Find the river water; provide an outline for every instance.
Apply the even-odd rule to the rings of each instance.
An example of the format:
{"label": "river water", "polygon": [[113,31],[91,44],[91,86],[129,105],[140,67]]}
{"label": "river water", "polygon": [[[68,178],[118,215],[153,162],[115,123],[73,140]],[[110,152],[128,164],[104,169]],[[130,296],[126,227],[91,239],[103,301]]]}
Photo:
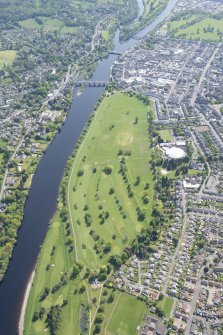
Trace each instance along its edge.
{"label": "river water", "polygon": [[[0,287],[0,335],[14,335],[18,334],[18,324],[23,300],[27,284],[35,266],[40,249],[40,245],[43,243],[48,227],[48,225],[55,211],[57,201],[58,189],[68,157],[72,153],[73,149],[88,118],[104,89],[105,88],[86,88],[82,94],[77,96],[77,91],[74,91],[74,97],[72,105],[60,133],[58,133],[53,141],[48,147],[40,162],[37,170],[33,178],[31,187],[24,211],[24,217],[21,228],[18,234],[18,242],[14,250],[13,256],[4,279]],[[99,63],[91,80],[106,81],[109,79],[111,66],[118,57],[115,55],[111,55]],[[152,30],[169,15],[178,0],[170,0],[166,8],[154,21],[139,32],[136,36],[143,37]],[[117,30],[114,40],[115,44],[114,52],[124,52],[139,43],[139,41],[131,38],[121,45],[119,42],[119,31]],[[143,4],[142,0],[138,0],[140,11],[143,12]]]}

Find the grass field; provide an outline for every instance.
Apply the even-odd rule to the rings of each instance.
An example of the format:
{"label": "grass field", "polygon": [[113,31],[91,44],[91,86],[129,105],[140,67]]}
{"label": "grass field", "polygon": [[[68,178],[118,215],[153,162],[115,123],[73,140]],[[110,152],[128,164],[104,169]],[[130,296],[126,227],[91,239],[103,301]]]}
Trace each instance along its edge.
{"label": "grass field", "polygon": [[[72,334],[74,329],[79,333],[79,322],[81,303],[87,304],[88,302],[86,292],[79,294],[74,294],[74,290],[80,286],[80,280],[79,276],[76,280],[68,280],[67,284],[63,286],[54,294],[50,293],[45,300],[41,302],[39,301],[40,297],[43,293],[45,288],[49,287],[50,289],[60,281],[61,276],[65,273],[69,274],[72,267],[74,254],[68,252],[67,248],[64,243],[65,235],[64,228],[60,221],[59,217],[55,216],[51,227],[48,233],[41,251],[35,276],[33,285],[26,310],[25,327],[25,334],[49,334],[49,332],[44,330],[47,328],[45,321],[46,314],[43,319],[32,322],[33,312],[39,312],[41,307],[44,307],[47,314],[52,304],[62,304],[64,298],[68,299],[68,304],[63,307],[63,318],[61,330],[61,334]],[[54,253],[51,257],[53,246],[57,247],[56,248]],[[46,267],[49,263],[50,269],[46,272]]]}
{"label": "grass field", "polygon": [[59,31],[64,34],[73,34],[77,32],[79,28],[77,27],[70,27],[66,26],[64,22],[56,18],[52,18],[40,17],[39,16],[40,22],[38,22],[34,19],[29,19],[21,21],[20,20],[20,25],[28,29],[37,29],[47,31]]}
{"label": "grass field", "polygon": [[165,129],[161,130],[159,130],[158,133],[163,140],[163,141],[167,142],[169,142],[173,139],[172,138],[170,131],[171,130]]}
{"label": "grass field", "polygon": [[[51,306],[57,304],[63,307],[63,301],[67,298],[67,303],[62,309],[62,323],[60,331],[60,335],[81,334],[80,324],[82,305],[91,306],[85,322],[89,326],[89,319],[93,320],[97,305],[92,303],[94,297],[99,302],[100,289],[94,292],[89,284],[79,276],[74,279],[70,276],[76,256],[81,260],[83,265],[96,270],[102,262],[106,262],[110,253],[96,253],[94,249],[95,240],[89,234],[91,228],[99,237],[98,244],[103,246],[103,242],[111,242],[111,253],[119,253],[126,244],[130,242],[141,228],[147,224],[152,205],[153,183],[148,163],[150,152],[148,145],[148,134],[147,107],[137,99],[120,93],[117,93],[103,100],[71,166],[71,172],[69,178],[68,198],[71,210],[71,216],[77,244],[77,255],[69,246],[68,241],[73,234],[68,234],[60,216],[62,205],[59,198],[57,211],[53,219],[40,253],[33,284],[28,301],[25,318],[25,334],[49,334],[47,327],[46,318]],[[126,294],[121,294],[117,303],[118,292],[114,292],[115,299],[113,303],[108,303],[105,297],[105,316],[109,322],[107,329],[111,334],[135,334],[137,326],[141,323],[145,310],[145,304]],[[121,157],[117,155],[119,149],[126,150],[131,150],[131,156],[126,157],[127,174],[133,190],[133,197],[129,199],[126,186],[119,171]],[[138,222],[136,214],[135,206],[145,207],[147,219],[145,222]],[[146,182],[150,183],[149,194],[151,201],[148,205],[144,205],[141,198],[144,193],[144,186]],[[88,206],[87,212],[93,216],[91,227],[87,227],[84,221],[84,206]],[[103,224],[99,224],[99,212],[108,211],[110,215]],[[38,313],[42,307],[45,311],[43,317],[34,322],[32,320],[34,313]],[[125,220],[114,202],[115,197],[119,198],[119,204],[123,206],[123,210],[126,215]],[[61,282],[63,276],[66,283],[53,293],[51,289]],[[112,174],[106,175],[103,171],[105,166],[112,166]],[[40,298],[46,288],[49,288],[49,294],[41,302]],[[82,283],[85,283],[87,289],[81,294],[79,290]],[[134,186],[135,179],[139,175],[141,180],[138,186]],[[110,187],[114,187],[114,194],[109,194]],[[84,174],[78,177],[78,170],[83,170]],[[81,224],[76,224],[79,218]],[[95,193],[99,193],[96,200]],[[116,239],[112,239],[115,233]]]}
{"label": "grass field", "polygon": [[169,32],[170,32],[176,37],[188,39],[202,40],[215,41],[220,41],[222,37],[220,36],[223,32],[223,28],[222,19],[216,19],[195,13],[190,13],[185,15],[178,19],[173,20],[164,25],[164,28],[167,28]]}
{"label": "grass field", "polygon": [[3,50],[5,51],[0,51],[0,68],[4,66],[5,65],[9,65],[10,67],[13,63],[15,59],[16,55],[16,50]]}
{"label": "grass field", "polygon": [[164,298],[158,303],[158,307],[163,311],[165,317],[168,318],[170,317],[170,313],[171,313],[173,306],[174,300],[168,297],[164,296]]}
{"label": "grass field", "polygon": [[219,35],[218,36],[218,31],[223,34],[223,27],[222,20],[218,20],[211,18],[206,18],[186,28],[181,30],[174,35],[177,36],[185,35],[186,40],[187,39],[198,39],[216,41],[220,41],[221,39]]}
{"label": "grass field", "polygon": [[[111,253],[120,253],[124,246],[130,243],[131,241],[146,223],[150,216],[153,200],[153,186],[152,175],[148,163],[150,156],[148,133],[147,108],[139,100],[120,93],[117,93],[104,99],[86,136],[79,150],[73,166],[69,181],[68,200],[70,215],[76,236],[76,241],[79,259],[86,264],[93,266],[103,262],[105,258],[109,257],[110,252],[103,253],[104,247],[108,242],[111,246]],[[125,156],[126,181],[119,172],[122,156],[118,156],[119,150],[131,152],[131,156]],[[138,222],[136,210],[137,206],[146,212],[146,218],[144,222]],[[143,202],[143,197],[147,193],[151,201],[146,206]],[[91,225],[86,224],[86,215],[91,216]],[[132,188],[132,197],[128,197],[127,186]],[[145,192],[144,188],[146,183],[150,183],[150,189]],[[103,171],[107,167],[111,168],[112,172],[108,174]],[[138,175],[141,180],[139,185],[134,184]],[[109,192],[112,187],[115,193]],[[134,122],[138,118],[137,124]],[[81,172],[82,176],[77,176]],[[89,232],[93,230],[93,235]]]}
{"label": "grass field", "polygon": [[107,327],[107,330],[105,334],[110,335],[134,335],[138,334],[137,328],[141,323],[143,319],[146,309],[146,307],[144,303],[129,295],[122,293],[119,297],[118,302],[111,314],[111,318]]}
{"label": "grass field", "polygon": [[109,31],[107,30],[103,30],[102,33],[103,38],[106,40],[110,39],[109,38]]}

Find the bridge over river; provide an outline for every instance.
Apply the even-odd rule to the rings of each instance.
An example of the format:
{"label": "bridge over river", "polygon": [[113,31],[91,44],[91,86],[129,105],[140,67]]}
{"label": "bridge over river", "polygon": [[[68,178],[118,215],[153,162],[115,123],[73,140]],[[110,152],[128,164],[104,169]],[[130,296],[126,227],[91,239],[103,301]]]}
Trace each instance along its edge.
{"label": "bridge over river", "polygon": [[83,80],[81,81],[77,81],[75,84],[76,87],[82,87],[80,86],[89,87],[104,87],[110,82],[108,81],[99,81]]}

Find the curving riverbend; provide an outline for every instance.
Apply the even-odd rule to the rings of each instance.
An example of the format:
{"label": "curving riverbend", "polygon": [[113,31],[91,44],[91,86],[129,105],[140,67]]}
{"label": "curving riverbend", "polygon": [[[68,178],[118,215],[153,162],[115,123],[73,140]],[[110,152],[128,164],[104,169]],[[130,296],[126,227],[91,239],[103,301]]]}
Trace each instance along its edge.
{"label": "curving riverbend", "polygon": [[[72,105],[60,133],[58,133],[53,141],[48,147],[45,155],[43,155],[32,181],[32,187],[29,192],[29,196],[24,209],[24,217],[21,228],[18,234],[18,242],[14,250],[13,256],[4,279],[0,287],[0,335],[14,335],[18,334],[18,325],[27,285],[34,270],[39,252],[47,231],[49,223],[56,209],[58,189],[68,157],[72,153],[74,146],[78,139],[82,130],[87,122],[88,118],[104,89],[105,88],[85,88],[84,92],[78,96],[75,90],[74,97]],[[109,78],[111,66],[118,57],[115,55],[111,55],[99,63],[91,80],[103,81],[107,81]],[[144,37],[167,17],[176,4],[177,0],[170,0],[167,6],[153,22],[137,33],[137,37]],[[137,45],[139,41],[131,38],[121,45],[119,39],[119,30],[117,30],[114,40],[115,44],[114,51],[123,53],[130,48]],[[139,6],[142,13],[142,0],[138,0]]]}

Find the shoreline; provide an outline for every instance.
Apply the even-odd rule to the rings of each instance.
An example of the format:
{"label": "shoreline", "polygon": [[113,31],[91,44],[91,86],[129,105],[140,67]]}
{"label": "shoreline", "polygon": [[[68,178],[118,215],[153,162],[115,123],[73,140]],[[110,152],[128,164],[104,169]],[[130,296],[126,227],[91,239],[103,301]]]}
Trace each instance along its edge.
{"label": "shoreline", "polygon": [[29,296],[32,286],[35,274],[35,270],[33,270],[31,274],[27,285],[26,288],[23,300],[21,311],[19,319],[18,329],[18,333],[19,335],[23,335],[24,327],[25,314],[28,300]]}

